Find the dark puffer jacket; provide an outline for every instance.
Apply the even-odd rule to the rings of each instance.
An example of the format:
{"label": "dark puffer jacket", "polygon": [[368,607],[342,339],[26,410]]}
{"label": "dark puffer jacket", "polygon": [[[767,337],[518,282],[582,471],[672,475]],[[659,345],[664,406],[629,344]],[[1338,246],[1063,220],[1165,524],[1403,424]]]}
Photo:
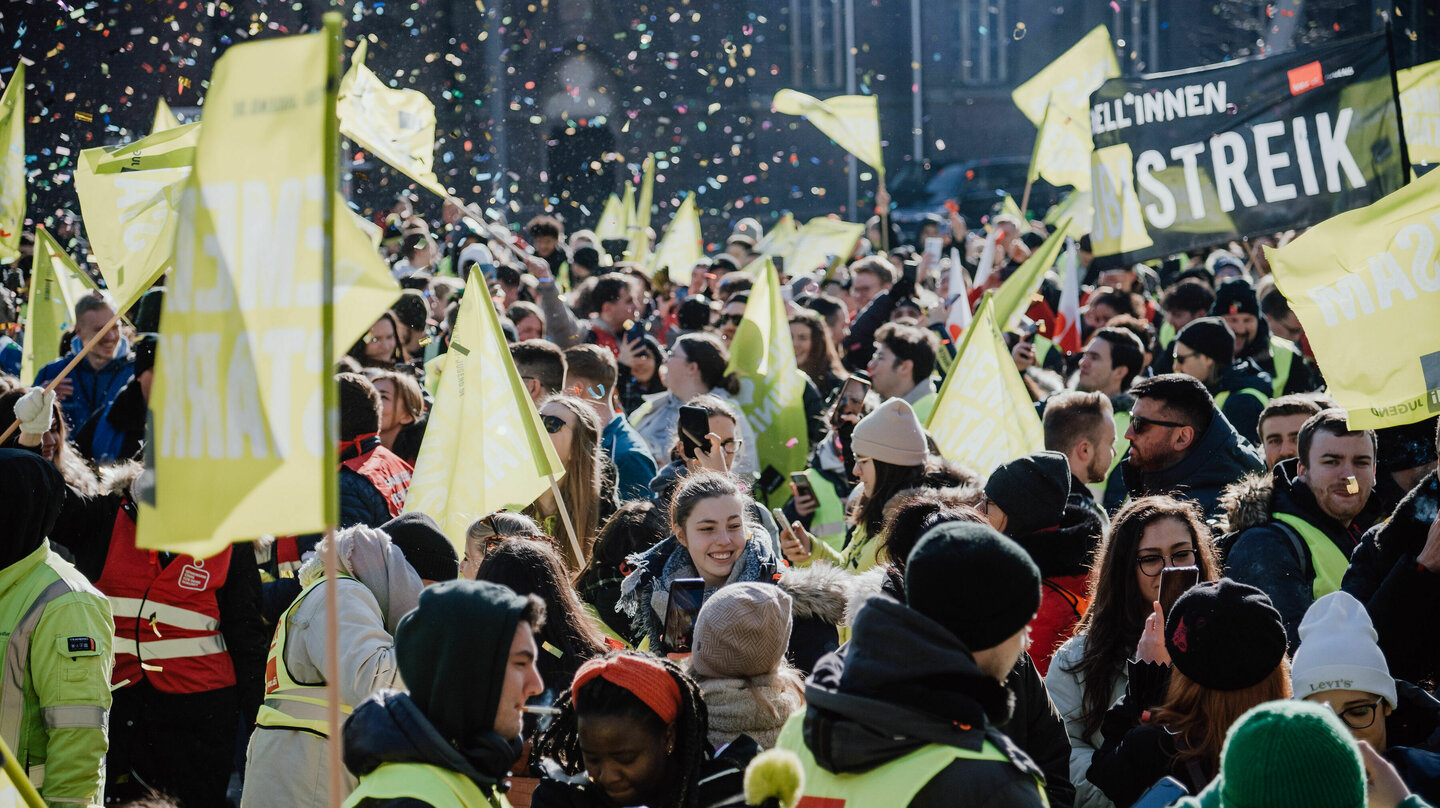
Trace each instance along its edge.
{"label": "dark puffer jacket", "polygon": [[[1226,394],[1222,411],[1240,436],[1252,444],[1258,444],[1258,419],[1269,399],[1273,384],[1272,378],[1251,359],[1239,359],[1228,367],[1221,375],[1217,388],[1210,391],[1218,399],[1222,394]],[[1243,391],[1254,390],[1260,393],[1262,398]]]}
{"label": "dark puffer jacket", "polygon": [[987,739],[1007,756],[1007,761],[955,760],[923,786],[909,803],[910,808],[963,808],[967,806],[1039,806],[1044,803],[1036,781],[1044,778],[1040,770],[1020,748],[996,727],[1010,719],[1013,696],[1001,683],[981,672],[969,651],[943,626],[889,598],[876,597],[869,600],[856,619],[851,642],[844,649],[821,659],[806,689],[807,708],[803,729],[803,741],[819,766],[833,773],[862,773],[934,743],[978,751]]}
{"label": "dark puffer jacket", "polygon": [[1133,468],[1128,459],[1121,464],[1127,488],[1132,498],[1162,494],[1172,494],[1199,503],[1208,520],[1220,516],[1220,496],[1225,487],[1249,473],[1264,471],[1263,454],[1243,440],[1223,415],[1217,412],[1206,429],[1187,454],[1173,466],[1159,471],[1142,472]]}

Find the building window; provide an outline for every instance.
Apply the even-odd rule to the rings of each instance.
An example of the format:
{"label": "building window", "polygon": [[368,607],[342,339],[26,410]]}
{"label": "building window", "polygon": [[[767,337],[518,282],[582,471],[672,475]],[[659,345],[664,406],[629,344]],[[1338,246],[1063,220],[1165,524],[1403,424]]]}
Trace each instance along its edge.
{"label": "building window", "polygon": [[1007,46],[1011,38],[1011,28],[1015,21],[1008,15],[1007,0],[959,0],[958,57],[961,81],[966,84],[978,85],[1003,84],[1008,81],[1010,74],[1009,64],[1010,50]]}
{"label": "building window", "polygon": [[790,0],[790,29],[791,61],[793,84],[800,88],[818,90],[841,90],[845,85],[845,56],[843,0]]}

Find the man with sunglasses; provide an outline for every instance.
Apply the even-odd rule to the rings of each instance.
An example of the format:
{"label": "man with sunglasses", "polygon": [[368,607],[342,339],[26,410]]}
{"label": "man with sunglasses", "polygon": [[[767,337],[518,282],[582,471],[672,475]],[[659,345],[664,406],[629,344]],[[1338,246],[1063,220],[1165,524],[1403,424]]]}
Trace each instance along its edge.
{"label": "man with sunglasses", "polygon": [[1433,804],[1440,796],[1440,737],[1440,702],[1416,685],[1393,678],[1377,640],[1377,633],[1363,605],[1348,593],[1336,592],[1316,600],[1306,613],[1299,629],[1300,645],[1293,658],[1291,677],[1295,698],[1318,703],[1333,710],[1358,741],[1365,741],[1392,763],[1408,787]]}
{"label": "man with sunglasses", "polygon": [[1144,378],[1131,389],[1135,402],[1124,437],[1130,445],[1121,467],[1131,498],[1167,493],[1197,502],[1211,519],[1222,511],[1218,500],[1224,488],[1248,473],[1264,471],[1260,453],[1242,439],[1216,407],[1204,385],[1192,377],[1177,373]]}

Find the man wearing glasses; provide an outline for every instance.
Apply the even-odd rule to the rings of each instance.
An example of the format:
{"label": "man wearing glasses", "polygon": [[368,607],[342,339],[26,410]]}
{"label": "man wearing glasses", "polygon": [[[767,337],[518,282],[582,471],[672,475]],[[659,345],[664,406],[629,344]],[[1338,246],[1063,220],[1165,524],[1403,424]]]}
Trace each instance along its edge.
{"label": "man wearing glasses", "polygon": [[1408,787],[1431,803],[1440,796],[1440,758],[1431,741],[1440,725],[1440,702],[1414,684],[1393,679],[1377,640],[1376,631],[1362,604],[1346,592],[1335,592],[1317,600],[1306,613],[1298,631],[1301,643],[1292,663],[1293,697],[1321,704],[1335,711],[1357,741],[1366,742],[1395,766]]}
{"label": "man wearing glasses", "polygon": [[1263,472],[1263,460],[1259,452],[1243,440],[1218,410],[1203,384],[1188,375],[1173,373],[1142,379],[1131,391],[1136,399],[1124,437],[1130,445],[1122,466],[1126,487],[1133,498],[1156,494],[1170,494],[1198,502],[1209,520],[1220,514],[1219,497],[1225,487],[1250,472]]}

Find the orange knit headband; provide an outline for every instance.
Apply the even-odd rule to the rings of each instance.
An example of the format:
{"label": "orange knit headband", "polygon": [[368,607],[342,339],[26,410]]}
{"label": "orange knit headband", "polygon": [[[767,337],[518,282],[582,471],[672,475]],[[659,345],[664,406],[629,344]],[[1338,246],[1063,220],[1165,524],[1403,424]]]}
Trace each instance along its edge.
{"label": "orange knit headband", "polygon": [[582,665],[576,673],[572,683],[571,700],[578,711],[578,690],[598,676],[631,692],[662,719],[667,724],[673,723],[677,717],[682,703],[682,696],[678,685],[667,669],[659,663],[635,655],[624,654],[606,658],[594,658]]}

